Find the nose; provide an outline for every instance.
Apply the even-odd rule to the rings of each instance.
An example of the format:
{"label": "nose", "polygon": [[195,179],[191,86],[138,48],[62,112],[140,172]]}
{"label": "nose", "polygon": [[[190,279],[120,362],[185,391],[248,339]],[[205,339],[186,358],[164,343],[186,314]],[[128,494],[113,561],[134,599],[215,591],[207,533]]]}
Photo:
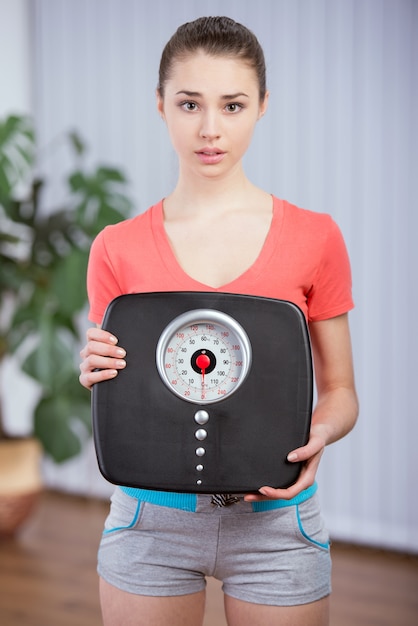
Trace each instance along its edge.
{"label": "nose", "polygon": [[220,122],[218,116],[215,112],[208,111],[202,116],[202,120],[200,130],[200,136],[206,139],[211,140],[219,138],[221,134],[220,129]]}

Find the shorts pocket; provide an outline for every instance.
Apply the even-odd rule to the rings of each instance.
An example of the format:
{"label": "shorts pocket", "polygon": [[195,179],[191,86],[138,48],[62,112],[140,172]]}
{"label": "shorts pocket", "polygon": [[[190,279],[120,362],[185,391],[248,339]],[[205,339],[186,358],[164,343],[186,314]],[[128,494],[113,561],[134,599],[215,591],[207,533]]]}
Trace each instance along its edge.
{"label": "shorts pocket", "polygon": [[136,498],[130,496],[126,494],[121,490],[117,488],[111,497],[111,502],[110,511],[105,521],[103,534],[106,535],[120,531],[132,529],[137,527],[141,517],[143,508],[143,502]]}
{"label": "shorts pocket", "polygon": [[330,544],[328,531],[321,515],[318,499],[316,495],[295,506],[297,528],[297,532],[304,542],[308,544],[325,550],[329,550]]}

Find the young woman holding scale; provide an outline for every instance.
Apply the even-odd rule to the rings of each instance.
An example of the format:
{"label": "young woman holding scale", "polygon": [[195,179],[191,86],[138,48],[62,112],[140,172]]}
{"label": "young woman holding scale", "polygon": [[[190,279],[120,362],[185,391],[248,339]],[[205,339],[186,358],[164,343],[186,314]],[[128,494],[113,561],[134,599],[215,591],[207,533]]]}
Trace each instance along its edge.
{"label": "young woman holding scale", "polygon": [[[204,611],[206,574],[223,579],[227,622],[231,626],[297,625],[324,626],[328,623],[328,599],[330,591],[330,560],[328,539],[318,508],[315,477],[324,447],[344,437],[353,427],[358,413],[347,312],[352,308],[350,268],[340,230],[328,216],[299,209],[254,186],[243,172],[242,160],[258,120],[266,113],[268,104],[263,53],[253,33],[228,18],[202,18],[179,28],[162,52],[156,107],[167,128],[179,161],[179,177],[173,193],[143,214],[102,232],[93,244],[88,275],[91,320],[100,326],[107,303],[122,293],[157,291],[219,291],[269,297],[292,301],[303,310],[309,325],[314,359],[317,396],[308,445],[289,452],[288,461],[305,462],[298,481],[286,490],[263,486],[258,494],[248,494],[229,507],[214,507],[209,496],[197,496],[193,510],[182,505],[182,498],[152,503],[116,487],[99,554],[99,569],[104,626],[202,625]],[[86,346],[82,351],[80,382],[87,388],[116,376],[130,358],[114,336],[99,327],[88,329]],[[148,260],[145,276],[141,259]]]}

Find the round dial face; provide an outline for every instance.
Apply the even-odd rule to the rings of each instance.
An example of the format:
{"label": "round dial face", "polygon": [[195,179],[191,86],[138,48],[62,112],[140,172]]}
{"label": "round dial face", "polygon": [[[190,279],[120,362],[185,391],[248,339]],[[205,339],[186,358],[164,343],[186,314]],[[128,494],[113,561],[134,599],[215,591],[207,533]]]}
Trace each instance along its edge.
{"label": "round dial face", "polygon": [[240,324],[230,316],[219,311],[208,309],[199,309],[184,313],[173,320],[162,333],[157,346],[156,355],[157,368],[163,381],[172,392],[188,401],[200,404],[214,403],[221,400],[235,392],[246,378],[251,365],[251,346],[248,336]]}

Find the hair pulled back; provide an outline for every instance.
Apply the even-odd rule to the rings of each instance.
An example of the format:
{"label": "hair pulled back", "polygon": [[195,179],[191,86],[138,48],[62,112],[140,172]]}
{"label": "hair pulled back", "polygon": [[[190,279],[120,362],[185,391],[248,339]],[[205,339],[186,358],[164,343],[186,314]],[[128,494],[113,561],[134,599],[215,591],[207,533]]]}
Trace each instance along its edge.
{"label": "hair pulled back", "polygon": [[214,17],[202,17],[180,26],[168,42],[163,51],[160,63],[158,88],[160,95],[164,98],[164,87],[170,76],[174,62],[180,60],[200,50],[212,56],[228,56],[242,59],[255,69],[259,85],[260,100],[264,99],[266,92],[266,74],[264,53],[255,35],[246,27],[227,17],[216,16]]}

